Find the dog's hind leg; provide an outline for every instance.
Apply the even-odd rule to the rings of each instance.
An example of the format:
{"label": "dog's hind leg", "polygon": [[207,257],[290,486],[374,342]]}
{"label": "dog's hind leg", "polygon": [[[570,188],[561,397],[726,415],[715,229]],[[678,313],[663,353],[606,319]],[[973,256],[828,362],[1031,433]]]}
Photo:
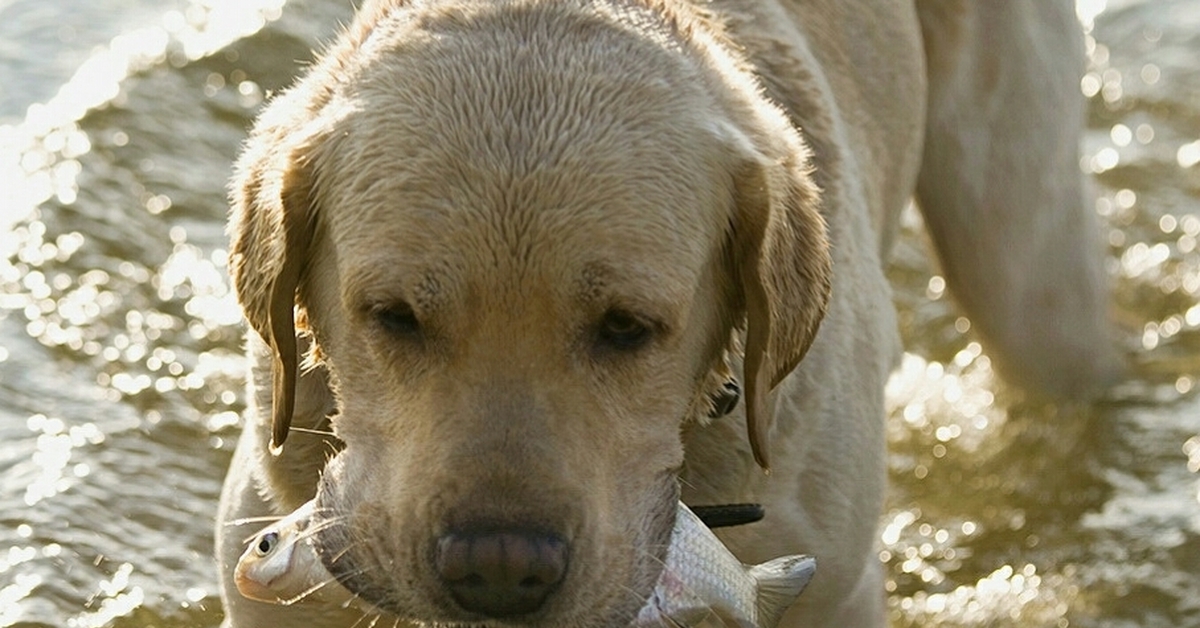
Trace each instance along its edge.
{"label": "dog's hind leg", "polygon": [[1121,365],[1108,322],[1108,289],[1095,215],[1085,203],[1078,151],[1084,111],[1079,83],[1084,61],[1082,34],[1071,0],[1019,0],[996,2],[965,0],[921,0],[917,2],[925,42],[929,81],[926,141],[917,192],[919,203],[951,291],[1006,377],[1033,390],[1057,396],[1077,397],[1100,389],[1120,375]]}

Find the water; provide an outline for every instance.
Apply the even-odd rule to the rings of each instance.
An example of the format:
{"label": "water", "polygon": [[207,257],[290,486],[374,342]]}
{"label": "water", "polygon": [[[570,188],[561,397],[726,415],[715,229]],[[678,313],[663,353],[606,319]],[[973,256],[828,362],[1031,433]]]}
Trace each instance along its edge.
{"label": "water", "polygon": [[[243,405],[240,327],[225,272],[224,187],[232,157],[264,95],[287,83],[313,43],[349,12],[338,0],[123,0],[0,0],[0,526],[0,626],[216,626],[221,618],[210,546],[216,499]],[[1112,309],[1136,373],[1101,403],[1071,407],[1034,404],[996,379],[966,320],[957,315],[925,252],[918,218],[908,215],[892,272],[908,353],[888,390],[892,491],[880,536],[893,626],[1200,626],[1200,296],[1200,3],[1195,0],[1079,1],[1089,27],[1090,68],[1081,85],[1091,112],[1081,167],[1090,174],[1117,288]]]}

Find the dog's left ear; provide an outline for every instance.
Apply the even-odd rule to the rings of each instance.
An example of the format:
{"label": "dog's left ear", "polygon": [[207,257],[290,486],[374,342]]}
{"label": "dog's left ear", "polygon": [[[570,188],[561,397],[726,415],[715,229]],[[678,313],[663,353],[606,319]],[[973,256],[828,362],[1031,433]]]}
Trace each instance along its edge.
{"label": "dog's left ear", "polygon": [[773,420],[767,402],[770,391],[795,368],[811,344],[827,306],[831,285],[831,259],[824,220],[819,211],[819,191],[809,176],[807,152],[797,138],[785,155],[772,159],[759,155],[745,160],[735,174],[735,265],[743,296],[747,325],[744,364],[746,415],[748,434],[755,461],[765,470],[769,470],[769,435]]}

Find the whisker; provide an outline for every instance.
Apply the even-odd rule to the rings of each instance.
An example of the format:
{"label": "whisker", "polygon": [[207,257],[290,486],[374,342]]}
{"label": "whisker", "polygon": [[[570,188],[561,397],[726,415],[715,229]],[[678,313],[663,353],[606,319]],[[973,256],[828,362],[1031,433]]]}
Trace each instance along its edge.
{"label": "whisker", "polygon": [[322,519],[315,524],[311,524],[304,529],[301,538],[311,537],[320,532],[339,525],[346,525],[346,522],[349,521],[349,517],[345,515],[336,515],[338,516],[329,517]]}
{"label": "whisker", "polygon": [[[660,628],[686,628],[681,624],[667,614],[664,610],[656,605],[655,608],[655,615],[659,622]],[[643,599],[640,595],[629,587],[624,585],[620,585],[623,590],[641,602],[642,606],[639,610],[639,619],[641,612],[641,608],[643,608],[650,602],[650,598]]]}
{"label": "whisker", "polygon": [[665,613],[659,612],[657,615],[661,623],[664,628],[685,628],[685,625]]}
{"label": "whisker", "polygon": [[297,432],[316,435],[336,437],[336,434],[330,430],[320,430],[316,429],[293,426],[290,428],[290,432]]}
{"label": "whisker", "polygon": [[369,610],[363,612],[357,620],[349,628],[356,628],[368,620],[372,622],[370,625],[374,625],[382,615],[382,612],[372,606]]}
{"label": "whisker", "polygon": [[[308,597],[313,595],[330,584],[337,585],[338,581],[336,577],[331,575],[330,577],[312,586],[293,597],[282,601],[282,605],[291,605],[301,601]],[[358,575],[366,571],[361,569],[348,575]]]}
{"label": "whisker", "polygon": [[[317,526],[306,529],[301,539],[309,538],[322,531],[330,528],[336,525],[346,525],[347,518],[338,518],[323,521]],[[336,563],[348,554],[354,548],[363,542],[356,539],[351,539],[351,541],[341,548],[337,553],[330,557],[329,563]]]}
{"label": "whisker", "polygon": [[653,544],[640,550],[641,554],[647,558],[656,562],[665,569],[666,567],[666,560],[651,552],[650,549],[664,549],[663,556],[665,556],[665,552],[670,546],[669,542],[664,544]]}
{"label": "whisker", "polygon": [[225,526],[233,527],[257,523],[272,523],[283,518],[283,516],[273,515],[262,515],[264,516],[247,517],[235,519],[224,522]]}
{"label": "whisker", "polygon": [[306,539],[335,526],[346,525],[350,518],[348,515],[340,514],[335,514],[331,516],[319,517],[328,513],[337,513],[333,508],[323,507],[316,509],[304,528],[301,530],[300,539]]}
{"label": "whisker", "polygon": [[[253,542],[262,534],[262,530],[260,530],[242,539],[242,545],[248,545]],[[276,518],[275,521],[277,521],[281,518]]]}
{"label": "whisker", "polygon": [[[223,525],[233,527],[254,524],[271,524],[283,520],[287,515],[262,515],[264,516],[246,517],[227,521]],[[317,526],[310,526],[301,531],[297,541],[307,538],[324,529],[344,522],[345,516],[325,518]],[[249,544],[262,533],[261,529],[242,539],[242,544]],[[316,514],[332,511],[327,508],[317,509]]]}
{"label": "whisker", "polygon": [[634,590],[630,587],[624,584],[619,584],[620,589],[627,593],[636,600],[642,601],[644,606],[646,599],[642,599],[642,597]]}
{"label": "whisker", "polygon": [[369,617],[373,614],[375,619],[372,620],[373,622],[377,620],[380,615],[379,613],[374,611],[370,613],[364,612],[349,628],[356,628]]}
{"label": "whisker", "polygon": [[[349,608],[355,601],[362,601],[365,603],[370,604],[369,602],[365,602],[359,593],[354,592],[350,598],[343,602],[342,607],[345,608]],[[367,572],[367,569],[362,569],[354,572],[352,575],[359,575]],[[374,606],[375,605],[371,605],[373,610]]]}
{"label": "whisker", "polygon": [[349,551],[359,544],[359,541],[353,541],[355,542],[349,543],[333,556],[330,559],[330,563],[336,563],[347,555]]}

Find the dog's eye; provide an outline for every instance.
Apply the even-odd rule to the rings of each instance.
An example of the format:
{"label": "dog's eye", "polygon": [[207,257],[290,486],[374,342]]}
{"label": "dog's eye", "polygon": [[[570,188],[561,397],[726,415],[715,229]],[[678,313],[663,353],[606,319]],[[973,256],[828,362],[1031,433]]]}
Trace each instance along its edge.
{"label": "dog's eye", "polygon": [[370,309],[371,316],[381,328],[392,334],[403,336],[414,336],[420,333],[421,327],[411,306],[402,302],[373,306]]}
{"label": "dog's eye", "polygon": [[651,327],[632,314],[619,310],[609,310],[602,319],[598,329],[598,341],[603,347],[623,351],[633,351],[645,346],[652,338],[653,332]]}

